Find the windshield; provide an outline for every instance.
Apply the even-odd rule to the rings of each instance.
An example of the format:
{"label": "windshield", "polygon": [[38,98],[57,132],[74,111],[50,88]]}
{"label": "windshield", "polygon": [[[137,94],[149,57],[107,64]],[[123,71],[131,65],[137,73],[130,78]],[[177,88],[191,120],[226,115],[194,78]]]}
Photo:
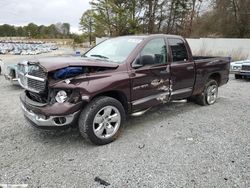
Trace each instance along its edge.
{"label": "windshield", "polygon": [[142,38],[136,37],[119,37],[117,38],[109,39],[99,44],[95,47],[89,51],[85,54],[84,53],[84,57],[101,59],[115,62],[120,63],[124,62],[129,55],[142,40]]}

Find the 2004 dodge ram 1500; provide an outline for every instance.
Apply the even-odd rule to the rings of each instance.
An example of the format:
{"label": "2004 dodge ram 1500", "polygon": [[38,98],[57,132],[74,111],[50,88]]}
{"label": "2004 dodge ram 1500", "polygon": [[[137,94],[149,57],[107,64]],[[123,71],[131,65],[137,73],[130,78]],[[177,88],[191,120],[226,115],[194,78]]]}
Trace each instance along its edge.
{"label": "2004 dodge ram 1500", "polygon": [[26,89],[20,96],[23,111],[26,118],[34,125],[41,128],[64,127],[71,125],[78,125],[80,133],[86,138],[95,144],[100,145],[109,143],[116,139],[120,131],[126,115],[137,115],[141,114],[151,107],[159,104],[166,103],[172,100],[184,99],[188,99],[203,105],[210,105],[215,103],[218,95],[218,87],[227,83],[229,78],[230,58],[202,57],[196,57],[192,56],[190,48],[185,39],[179,36],[158,34],[157,35],[139,36],[126,36],[109,39],[99,44],[88,51],[81,57],[74,57],[60,58],[56,57],[22,62],[18,64],[19,79],[20,85]]}

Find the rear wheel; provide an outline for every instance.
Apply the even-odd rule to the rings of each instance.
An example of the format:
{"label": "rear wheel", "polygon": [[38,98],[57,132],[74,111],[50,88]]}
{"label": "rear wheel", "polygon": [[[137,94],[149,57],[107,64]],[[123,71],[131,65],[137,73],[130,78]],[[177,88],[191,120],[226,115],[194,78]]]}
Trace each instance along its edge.
{"label": "rear wheel", "polygon": [[123,122],[125,118],[125,112],[123,107],[121,103],[117,100],[113,98],[109,97],[98,97],[88,104],[83,110],[79,118],[79,122],[78,123],[80,132],[82,136],[93,143],[97,145],[102,145],[107,144],[115,140],[119,134],[121,130]]}
{"label": "rear wheel", "polygon": [[218,95],[218,84],[215,80],[211,79],[206,83],[204,90],[201,94],[197,95],[196,98],[195,102],[198,104],[205,106],[206,105],[211,105],[215,103],[217,99]]}
{"label": "rear wheel", "polygon": [[235,79],[242,79],[242,75],[235,74]]}

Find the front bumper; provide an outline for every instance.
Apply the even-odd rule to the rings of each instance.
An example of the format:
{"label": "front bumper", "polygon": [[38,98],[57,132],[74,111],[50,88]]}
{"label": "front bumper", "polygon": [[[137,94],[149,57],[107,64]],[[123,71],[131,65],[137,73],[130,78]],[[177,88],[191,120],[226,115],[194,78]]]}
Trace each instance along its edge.
{"label": "front bumper", "polygon": [[229,73],[233,74],[245,76],[250,76],[250,71],[246,71],[240,70],[242,71],[232,71]]}
{"label": "front bumper", "polygon": [[79,115],[81,111],[82,106],[82,102],[76,103],[77,104],[68,103],[64,103],[60,104],[56,103],[51,105],[44,103],[46,104],[36,102],[32,100],[27,97],[25,92],[23,92],[20,97],[21,102],[21,106],[25,117],[33,124],[36,126],[41,127],[61,127],[73,124],[78,118]]}
{"label": "front bumper", "polygon": [[23,105],[21,106],[25,117],[37,126],[46,127],[52,127],[50,126],[60,127],[70,125],[76,120],[80,112],[81,111],[78,111],[70,115],[64,116],[50,116],[48,117],[41,115],[36,114],[31,111],[30,111],[23,106],[25,105]]}

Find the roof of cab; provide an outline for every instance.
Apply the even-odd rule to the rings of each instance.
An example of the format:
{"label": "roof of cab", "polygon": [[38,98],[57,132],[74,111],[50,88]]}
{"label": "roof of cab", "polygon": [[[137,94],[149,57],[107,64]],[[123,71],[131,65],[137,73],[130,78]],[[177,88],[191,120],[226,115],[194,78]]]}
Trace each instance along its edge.
{"label": "roof of cab", "polygon": [[130,38],[128,37],[135,38],[140,38],[144,39],[149,38],[159,37],[160,36],[170,38],[180,38],[182,39],[183,37],[178,35],[164,34],[151,34],[147,35],[144,34],[140,35],[130,35],[118,36],[119,38],[122,37],[126,37]]}

